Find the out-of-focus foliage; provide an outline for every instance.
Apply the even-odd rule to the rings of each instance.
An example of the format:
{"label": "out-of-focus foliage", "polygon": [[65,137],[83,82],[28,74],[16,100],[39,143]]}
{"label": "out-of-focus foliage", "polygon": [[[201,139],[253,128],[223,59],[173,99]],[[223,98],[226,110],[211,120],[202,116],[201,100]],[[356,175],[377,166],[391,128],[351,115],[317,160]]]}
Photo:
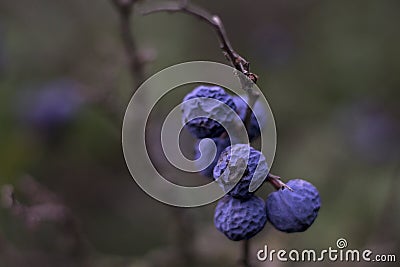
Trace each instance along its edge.
{"label": "out-of-focus foliage", "polygon": [[[78,222],[79,236],[83,236],[89,252],[75,251],[74,235],[58,224],[49,222],[32,229],[9,209],[0,208],[0,266],[178,266],[173,253],[189,258],[190,266],[235,266],[240,245],[228,240],[214,228],[212,216],[215,204],[190,210],[181,210],[164,205],[150,198],[133,182],[125,165],[121,147],[121,121],[132,91],[132,85],[123,48],[119,36],[117,15],[110,1],[79,1],[21,0],[0,2],[0,185],[11,184],[16,188],[15,197],[27,206],[43,202],[31,196],[20,179],[28,173],[57,196]],[[278,148],[272,171],[287,180],[301,177],[313,183],[320,191],[322,206],[314,225],[302,234],[282,234],[269,225],[251,242],[254,252],[266,244],[272,248],[310,248],[323,249],[334,245],[339,237],[347,238],[351,248],[371,248],[377,253],[400,253],[400,198],[396,191],[400,184],[400,104],[400,37],[398,30],[400,23],[400,2],[395,0],[375,0],[335,1],[302,0],[210,1],[194,1],[221,16],[235,50],[252,62],[252,70],[260,76],[258,84],[265,94],[274,113],[278,134]],[[160,14],[144,17],[137,12],[132,22],[135,35],[144,54],[156,51],[156,58],[145,67],[148,76],[172,64],[193,60],[208,60],[226,62],[218,47],[214,32],[204,23],[185,15]],[[44,88],[52,87],[56,91],[66,84],[61,81],[70,81],[79,95],[79,107],[55,134],[47,135],[21,118],[21,114],[33,114],[33,102]],[[174,92],[157,105],[150,125],[158,130],[170,107],[177,104],[192,87],[188,86]],[[203,181],[200,176],[167,170],[166,176],[184,183]],[[193,140],[183,132],[187,153],[192,155]],[[265,186],[256,194],[265,199],[272,188]],[[161,147],[155,141],[150,149],[158,155]],[[62,108],[61,103],[47,108]]]}

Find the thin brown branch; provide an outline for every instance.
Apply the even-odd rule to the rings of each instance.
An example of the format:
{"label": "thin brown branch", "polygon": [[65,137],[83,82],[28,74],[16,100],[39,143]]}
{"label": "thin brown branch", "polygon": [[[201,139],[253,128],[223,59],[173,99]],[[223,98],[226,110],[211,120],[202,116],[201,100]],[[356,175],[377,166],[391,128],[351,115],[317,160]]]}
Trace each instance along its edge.
{"label": "thin brown branch", "polygon": [[246,114],[244,122],[246,129],[249,130],[250,128],[252,112],[252,109],[254,106],[259,97],[259,95],[258,91],[254,90],[247,90],[248,97],[248,101],[247,105]]}
{"label": "thin brown branch", "polygon": [[131,18],[133,11],[134,4],[138,1],[136,0],[112,0],[115,7],[119,14],[120,24],[120,33],[123,44],[125,48],[126,55],[128,59],[130,74],[134,82],[135,87],[133,94],[145,79],[144,63],[137,46],[137,42],[132,32],[131,22]]}
{"label": "thin brown branch", "polygon": [[283,182],[281,181],[281,177],[273,174],[269,173],[267,177],[266,182],[268,182],[277,190],[283,189],[286,188],[291,191],[295,191],[293,189]]}
{"label": "thin brown branch", "polygon": [[176,13],[178,12],[187,14],[195,17],[207,23],[213,28],[217,35],[220,45],[220,47],[226,57],[230,62],[234,68],[246,75],[249,79],[256,83],[258,76],[250,72],[250,63],[236,52],[232,47],[226,33],[225,28],[221,20],[217,15],[213,15],[206,10],[194,5],[186,3],[189,1],[184,1],[180,3],[171,3],[157,6],[146,10],[142,12],[143,15],[147,15],[160,12],[165,12]]}

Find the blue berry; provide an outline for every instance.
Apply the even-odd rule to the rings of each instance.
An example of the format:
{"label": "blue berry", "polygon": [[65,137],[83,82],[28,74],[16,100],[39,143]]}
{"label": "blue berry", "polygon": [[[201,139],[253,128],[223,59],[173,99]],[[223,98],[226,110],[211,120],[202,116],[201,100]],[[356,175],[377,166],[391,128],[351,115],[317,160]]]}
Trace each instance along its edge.
{"label": "blue berry", "polygon": [[[234,116],[226,111],[225,105],[229,106],[229,108],[235,111],[236,107],[231,96],[226,93],[224,89],[218,86],[198,86],[191,92],[184,97],[181,107],[183,114],[183,122],[191,134],[200,139],[203,138],[210,138],[219,137],[225,130],[223,126],[218,122],[232,122],[234,117]],[[206,101],[200,98],[210,98],[221,101],[216,103],[214,102]],[[197,99],[194,101],[184,102],[192,99]]]}
{"label": "blue berry", "polygon": [[289,233],[296,232],[302,232],[309,228],[317,217],[321,203],[318,191],[311,183],[301,179],[290,180],[287,185],[295,191],[291,191],[287,189],[283,189],[272,193],[267,197],[266,203],[268,219],[275,228],[281,231]]}
{"label": "blue berry", "polygon": [[47,132],[56,130],[70,122],[74,118],[82,103],[82,98],[78,91],[78,84],[69,80],[56,80],[45,85],[41,88],[34,92],[25,96],[23,100],[24,110],[22,115],[24,120],[36,129]]}
{"label": "blue berry", "polygon": [[226,196],[218,202],[215,210],[214,219],[214,223],[217,229],[224,234],[230,239],[234,241],[247,240],[254,236],[263,229],[267,221],[265,210],[265,203],[261,198],[254,196],[247,200],[239,199],[230,196]]}
{"label": "blue berry", "polygon": [[[223,150],[230,145],[230,141],[229,138],[214,138],[212,139],[216,146],[216,154],[211,164],[204,169],[200,171],[201,174],[207,177],[213,177],[213,170],[218,161],[220,155]],[[205,157],[205,160],[209,154],[211,154],[212,150],[212,146],[205,145],[207,146],[203,148],[203,152]],[[195,145],[195,159],[199,159],[200,158],[199,141],[197,141]],[[198,165],[202,165],[200,161]]]}
{"label": "blue berry", "polygon": [[[221,154],[216,166],[213,171],[214,178],[221,187],[230,195],[237,198],[247,199],[253,196],[255,190],[263,183],[267,176],[269,171],[268,165],[265,158],[260,151],[254,149],[247,144],[236,144],[226,148]],[[247,165],[245,160],[248,154],[249,155]],[[239,173],[243,173],[240,178]]]}
{"label": "blue berry", "polygon": [[[264,107],[262,106],[260,102],[256,102],[253,107],[253,110],[250,121],[250,125],[248,129],[248,134],[250,142],[251,141],[256,138],[260,136],[261,132],[261,128],[265,126],[266,123],[265,118],[266,111]],[[239,116],[243,122],[245,121],[247,109],[248,108],[247,101],[248,97],[246,96],[233,96],[233,100],[236,106],[236,111]],[[256,118],[256,117],[256,115],[259,120],[258,122]]]}

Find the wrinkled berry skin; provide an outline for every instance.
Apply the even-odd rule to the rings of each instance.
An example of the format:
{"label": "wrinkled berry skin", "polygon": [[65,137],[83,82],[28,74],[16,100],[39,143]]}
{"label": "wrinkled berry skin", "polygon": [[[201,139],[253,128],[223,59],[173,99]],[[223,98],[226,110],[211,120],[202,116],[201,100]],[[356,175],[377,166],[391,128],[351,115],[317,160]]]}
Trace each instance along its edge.
{"label": "wrinkled berry skin", "polygon": [[[264,157],[261,152],[249,146],[247,147],[250,149],[248,162],[244,172],[238,183],[228,192],[229,195],[237,198],[246,199],[251,198],[255,193],[250,191],[250,185],[253,178],[258,181],[256,187],[260,186],[268,175],[268,166]],[[242,150],[240,148],[246,146],[242,144],[234,145],[234,148],[231,152],[231,146],[227,147],[221,154],[217,164],[214,169],[213,172],[214,179],[218,182],[223,183],[222,179],[225,180],[227,179],[220,176],[226,175],[223,173],[230,165],[234,164],[232,161],[232,152],[239,160],[244,159],[246,155],[241,156],[240,154]],[[237,166],[231,167],[233,172],[236,172]],[[238,166],[240,167],[240,162],[238,162]],[[258,164],[261,166],[257,169]]]}
{"label": "wrinkled berry skin", "polygon": [[287,185],[293,189],[293,192],[287,189],[280,190],[272,193],[267,197],[266,203],[267,215],[268,219],[275,228],[281,231],[289,233],[298,232],[302,232],[308,229],[312,224],[316,218],[321,204],[320,197],[317,189],[310,183],[301,179],[290,180]]}
{"label": "wrinkled berry skin", "polygon": [[234,241],[247,240],[254,236],[263,229],[267,221],[265,210],[265,203],[261,198],[254,196],[246,200],[238,199],[227,195],[219,201],[215,209],[214,222],[215,225],[218,230],[223,233],[230,239]]}
{"label": "wrinkled berry skin", "polygon": [[[261,135],[261,128],[266,124],[265,119],[266,110],[257,102],[256,102],[252,109],[253,109],[253,111],[251,117],[250,124],[248,129],[248,133],[249,141],[253,140]],[[246,116],[246,114],[248,106],[246,102],[247,100],[247,96],[232,96],[233,100],[236,106],[236,111],[239,116],[243,122],[245,122]],[[261,121],[257,121],[255,114],[256,114],[258,118]]]}
{"label": "wrinkled berry skin", "polygon": [[[216,154],[214,158],[212,163],[204,169],[199,172],[204,176],[212,178],[213,176],[213,170],[217,163],[220,155],[223,150],[227,147],[230,146],[230,142],[229,138],[215,138],[211,139],[213,140],[216,146]],[[200,157],[199,144],[199,140],[195,145],[194,150],[195,148],[195,159],[197,159]],[[208,151],[212,149],[207,147],[206,146],[205,151],[206,155]]]}
{"label": "wrinkled berry skin", "polygon": [[[208,117],[199,117],[186,121],[184,117],[184,120],[186,123],[185,127],[189,130],[189,132],[197,138],[212,138],[220,136],[225,130],[223,126],[215,120]],[[218,86],[206,86],[202,85],[197,87],[191,92],[186,95],[183,100],[182,108],[183,110],[192,108],[190,106],[186,106],[184,102],[188,100],[201,97],[212,98],[220,101],[228,106],[233,110],[236,110],[236,107],[233,101],[232,96],[226,93],[224,89]],[[184,114],[185,117],[185,111]]]}

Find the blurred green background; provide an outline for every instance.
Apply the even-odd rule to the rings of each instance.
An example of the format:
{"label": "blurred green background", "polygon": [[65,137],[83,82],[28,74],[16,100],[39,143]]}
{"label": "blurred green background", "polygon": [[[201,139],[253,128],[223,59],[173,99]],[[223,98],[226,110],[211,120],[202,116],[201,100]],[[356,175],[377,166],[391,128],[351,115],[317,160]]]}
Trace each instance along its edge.
{"label": "blurred green background", "polygon": [[[0,183],[3,197],[0,212],[0,267],[27,266],[236,266],[241,244],[227,240],[213,225],[213,211],[215,203],[201,208],[181,209],[166,206],[147,196],[133,181],[124,162],[121,145],[121,130],[123,115],[133,90],[128,64],[119,33],[118,14],[110,1],[77,1],[22,0],[18,1],[0,1]],[[254,253],[266,244],[271,248],[324,249],[335,245],[337,238],[346,238],[350,248],[371,249],[376,253],[400,255],[400,197],[398,193],[400,173],[400,49],[400,0],[375,0],[333,1],[304,0],[198,1],[194,2],[220,16],[235,49],[251,62],[253,71],[260,76],[258,84],[265,94],[274,113],[278,134],[277,152],[272,172],[281,175],[284,180],[301,177],[311,181],[320,191],[323,206],[314,225],[303,234],[287,234],[279,233],[269,225],[251,241],[254,266],[322,265],[320,263],[258,263]],[[180,14],[158,14],[142,17],[138,10],[156,2],[140,0],[132,21],[133,32],[141,52],[153,59],[145,65],[146,77],[173,64],[195,60],[208,60],[226,63],[213,32],[207,25],[189,16]],[[190,88],[175,93],[159,104],[160,114],[180,101]],[[18,208],[7,208],[12,200],[10,185],[14,188]],[[59,110],[63,124],[47,114],[54,108]],[[272,188],[265,185],[257,194],[265,198]],[[152,128],[157,129],[162,123],[160,115],[154,118]],[[58,90],[67,93],[59,97],[50,93]],[[342,266],[347,263],[327,263],[323,265]],[[191,175],[187,179],[201,180],[201,176]],[[375,266],[396,266],[388,263],[380,263]]]}

